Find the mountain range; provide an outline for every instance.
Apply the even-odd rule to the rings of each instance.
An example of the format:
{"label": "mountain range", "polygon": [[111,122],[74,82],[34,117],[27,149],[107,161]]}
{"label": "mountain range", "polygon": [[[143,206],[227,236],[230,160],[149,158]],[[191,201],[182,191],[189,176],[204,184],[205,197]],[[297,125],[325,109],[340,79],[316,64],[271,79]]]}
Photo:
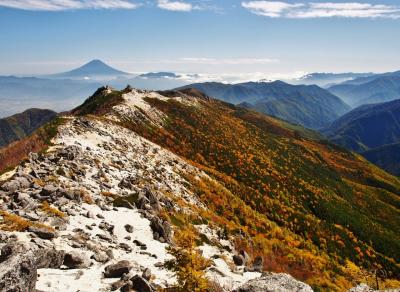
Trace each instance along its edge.
{"label": "mountain range", "polygon": [[[211,98],[194,89],[156,92],[129,88],[120,91],[105,87],[99,89],[79,107],[41,127],[30,136],[0,151],[0,169],[18,166],[14,171],[5,173],[0,180],[2,206],[0,226],[5,244],[1,258],[8,263],[0,267],[0,286],[7,281],[16,288],[73,290],[77,287],[95,291],[119,288],[152,291],[169,287],[184,291],[193,291],[200,285],[204,291],[255,291],[261,287],[281,287],[303,291],[343,291],[368,278],[376,280],[369,268],[375,265],[386,272],[387,279],[379,279],[380,287],[390,288],[399,285],[399,264],[400,180],[369,163],[359,156],[323,140],[314,132],[266,115]],[[29,154],[33,140],[39,154]],[[23,263],[32,273],[19,274]]]}
{"label": "mountain range", "polygon": [[396,100],[384,103],[374,104],[361,106],[351,111],[334,122],[322,132],[333,142],[354,151],[364,154],[367,159],[383,168],[396,174],[399,174],[400,160],[395,153],[398,148],[397,143],[400,143],[400,100]]}
{"label": "mountain range", "polygon": [[326,73],[321,72],[317,73],[312,73],[305,75],[301,77],[287,80],[288,83],[292,84],[317,85],[322,87],[326,87],[341,83],[348,81],[349,82],[358,78],[374,76],[374,73],[354,73],[350,72],[346,73]]}
{"label": "mountain range", "polygon": [[241,107],[251,108],[260,112],[271,115],[302,126],[314,129],[325,127],[351,109],[342,100],[329,92],[315,85],[291,85],[281,81],[275,81],[273,82],[252,82],[236,84],[208,83],[190,84],[181,88],[195,88],[210,96],[232,103],[239,103]]}
{"label": "mountain range", "polygon": [[340,84],[329,87],[328,90],[341,98],[352,107],[356,107],[365,104],[378,103],[392,100],[400,98],[400,71],[397,72],[381,74],[368,77],[359,78]]}

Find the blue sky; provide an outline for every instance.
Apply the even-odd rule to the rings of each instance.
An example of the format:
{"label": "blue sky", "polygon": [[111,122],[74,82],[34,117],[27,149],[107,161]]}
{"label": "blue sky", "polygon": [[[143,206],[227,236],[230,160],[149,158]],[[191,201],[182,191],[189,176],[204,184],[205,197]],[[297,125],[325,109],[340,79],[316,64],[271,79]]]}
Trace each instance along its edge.
{"label": "blue sky", "polygon": [[237,74],[260,76],[281,76],[317,71],[333,72],[350,71],[365,72],[374,71],[378,72],[400,70],[400,0],[356,1],[288,0],[284,1],[218,0],[188,1],[148,0],[0,0],[0,74],[42,74],[68,70],[92,59],[98,58],[120,69],[132,72],[161,71],[172,71],[188,73]]}

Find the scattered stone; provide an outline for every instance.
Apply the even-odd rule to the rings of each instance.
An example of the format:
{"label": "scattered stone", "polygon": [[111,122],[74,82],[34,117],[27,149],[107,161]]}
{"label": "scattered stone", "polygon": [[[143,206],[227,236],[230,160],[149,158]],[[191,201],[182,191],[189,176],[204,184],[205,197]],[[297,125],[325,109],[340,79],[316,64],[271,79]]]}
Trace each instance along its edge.
{"label": "scattered stone", "polygon": [[20,182],[19,182],[15,180],[11,180],[3,184],[1,187],[2,190],[8,192],[8,193],[12,193],[16,191],[21,188]]}
{"label": "scattered stone", "polygon": [[263,270],[263,261],[264,261],[262,257],[261,256],[257,256],[254,260],[252,270],[258,272],[262,272]]}
{"label": "scattered stone", "polygon": [[95,252],[92,257],[94,260],[98,262],[103,263],[107,262],[109,260],[109,256],[104,252],[100,251],[96,252]]}
{"label": "scattered stone", "polygon": [[147,268],[143,271],[142,276],[142,277],[148,281],[150,281],[152,274],[150,269]]}
{"label": "scattered stone", "polygon": [[108,232],[112,234],[113,234],[115,226],[104,221],[103,221],[99,224],[99,228]]}
{"label": "scattered stone", "polygon": [[287,274],[278,274],[270,273],[258,278],[249,281],[235,290],[233,292],[273,292],[277,291],[282,292],[313,292],[312,288],[308,285],[295,279],[291,276]]}
{"label": "scattered stone", "polygon": [[49,228],[41,227],[30,227],[29,226],[28,231],[33,233],[37,235],[39,238],[49,240],[54,238],[57,237],[57,233],[53,230]]}
{"label": "scattered stone", "polygon": [[134,229],[132,225],[128,224],[127,224],[124,226],[126,231],[129,233],[133,233]]}
{"label": "scattered stone", "polygon": [[53,185],[47,185],[42,189],[41,194],[45,196],[48,196],[56,192],[58,188]]}
{"label": "scattered stone", "polygon": [[128,272],[132,269],[132,265],[129,261],[125,260],[122,260],[115,264],[109,265],[105,267],[104,276],[106,278],[118,278],[122,277],[123,274],[130,273]]}
{"label": "scattered stone", "polygon": [[348,292],[371,292],[376,291],[370,287],[366,284],[364,283],[362,283],[348,290]]}
{"label": "scattered stone", "polygon": [[244,250],[240,250],[239,254],[243,257],[244,261],[244,265],[247,265],[245,264],[249,263],[250,259],[250,257],[246,251]]}
{"label": "scattered stone", "polygon": [[128,252],[132,252],[132,248],[127,244],[125,243],[121,243],[120,242],[119,247],[123,249],[127,252],[130,253]]}
{"label": "scattered stone", "polygon": [[64,265],[71,269],[84,268],[88,268],[90,265],[90,260],[86,254],[79,252],[75,251],[71,251],[71,252],[66,253],[64,259]]}
{"label": "scattered stone", "polygon": [[243,266],[245,263],[245,261],[242,255],[233,255],[233,261],[235,264],[235,265],[239,266]]}
{"label": "scattered stone", "polygon": [[86,214],[86,217],[89,218],[94,219],[95,217],[95,216],[92,211],[88,211]]}
{"label": "scattered stone", "polygon": [[96,236],[103,240],[104,240],[111,243],[113,240],[111,236],[106,234],[96,234]]}
{"label": "scattered stone", "polygon": [[119,289],[125,285],[126,283],[126,281],[124,280],[119,280],[111,284],[111,288],[110,286],[111,291],[115,291]]}
{"label": "scattered stone", "polygon": [[153,231],[154,239],[158,240],[162,237],[166,242],[170,242],[171,240],[172,229],[170,225],[167,221],[164,221],[157,217],[151,218],[151,222],[150,226]]}
{"label": "scattered stone", "polygon": [[136,275],[130,280],[132,285],[131,288],[135,289],[136,291],[145,292],[151,292],[155,290],[153,289],[148,281],[142,277],[138,275]]}

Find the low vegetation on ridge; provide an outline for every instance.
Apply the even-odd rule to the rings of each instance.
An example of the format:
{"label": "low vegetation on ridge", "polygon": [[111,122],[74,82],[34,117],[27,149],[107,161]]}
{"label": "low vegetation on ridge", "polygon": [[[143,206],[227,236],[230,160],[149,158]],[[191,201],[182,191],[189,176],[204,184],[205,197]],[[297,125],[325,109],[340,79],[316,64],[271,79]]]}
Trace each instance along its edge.
{"label": "low vegetation on ridge", "polygon": [[399,204],[400,180],[373,166],[360,157],[331,144],[323,141],[298,128],[294,130],[281,121],[218,101],[198,101],[202,106],[193,106],[170,99],[166,101],[148,97],[147,102],[168,116],[167,124],[161,128],[124,120],[123,125],[136,131],[147,138],[187,159],[224,184],[225,190],[219,190],[205,182],[198,182],[197,193],[212,213],[202,215],[237,237],[239,247],[245,248],[251,255],[262,255],[265,260],[264,266],[268,270],[289,273],[317,288],[339,289],[349,287],[363,278],[353,279],[344,267],[348,263],[354,263],[357,268],[364,271],[384,270],[389,278],[398,278],[400,270],[398,222],[400,218]]}

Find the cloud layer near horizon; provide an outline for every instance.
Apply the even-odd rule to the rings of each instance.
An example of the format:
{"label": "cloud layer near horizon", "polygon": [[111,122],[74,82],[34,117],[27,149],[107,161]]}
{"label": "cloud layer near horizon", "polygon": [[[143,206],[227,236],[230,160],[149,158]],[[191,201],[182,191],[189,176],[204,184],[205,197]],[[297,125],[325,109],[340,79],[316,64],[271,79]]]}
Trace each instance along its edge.
{"label": "cloud layer near horizon", "polygon": [[316,3],[312,2],[306,3],[292,3],[276,1],[250,1],[246,2],[242,2],[242,7],[257,15],[273,18],[309,19],[310,18],[330,18],[334,17],[345,18],[389,18],[396,19],[400,18],[400,6],[352,2],[344,3],[322,2]]}

